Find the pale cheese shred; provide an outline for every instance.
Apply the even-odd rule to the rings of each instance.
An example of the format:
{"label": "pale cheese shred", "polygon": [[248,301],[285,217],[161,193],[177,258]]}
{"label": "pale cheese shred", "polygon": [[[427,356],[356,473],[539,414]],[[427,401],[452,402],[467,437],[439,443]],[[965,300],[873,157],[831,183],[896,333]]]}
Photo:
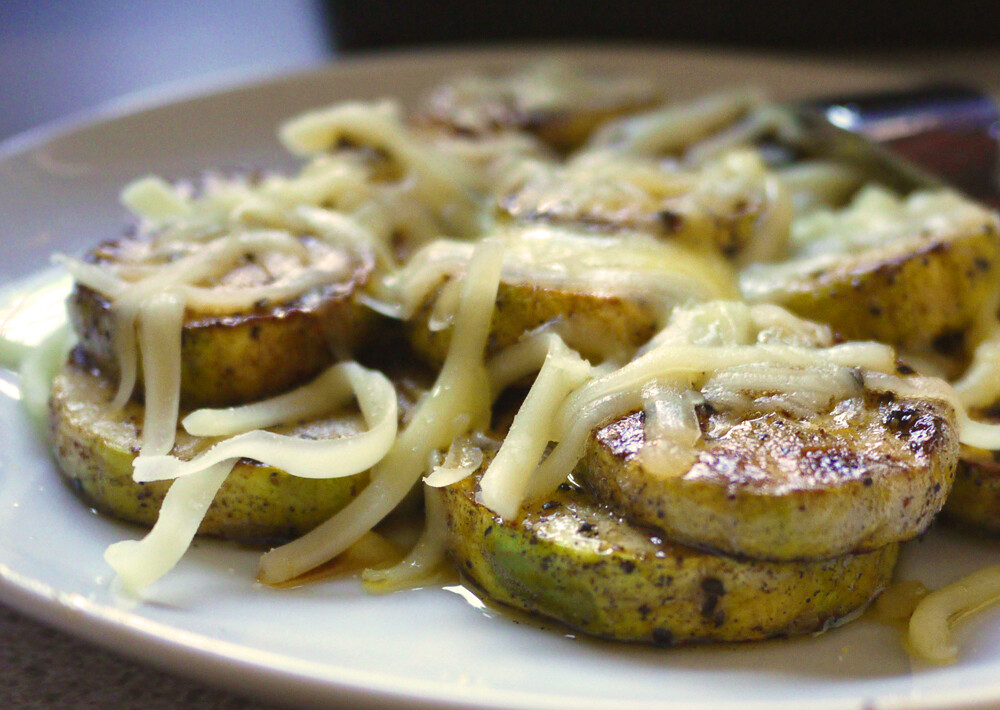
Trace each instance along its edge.
{"label": "pale cheese shred", "polygon": [[379,569],[365,569],[362,574],[362,581],[366,590],[372,593],[386,593],[403,589],[413,588],[422,584],[433,583],[440,574],[445,563],[448,537],[448,530],[444,505],[441,491],[431,486],[424,486],[424,507],[425,525],[423,533],[416,544],[402,561],[391,567]]}
{"label": "pale cheese shred", "polygon": [[588,362],[566,347],[557,336],[550,340],[549,351],[539,373],[514,419],[499,450],[482,476],[477,501],[506,519],[516,518],[526,495],[529,477],[536,467],[553,435],[549,423],[566,396],[590,376],[592,368]]}
{"label": "pale cheese shred", "polygon": [[334,557],[356,541],[395,508],[418,480],[432,451],[449,446],[454,439],[471,429],[487,427],[490,414],[489,384],[483,358],[503,261],[503,243],[487,238],[478,243],[463,280],[462,295],[446,360],[432,389],[419,403],[409,423],[399,435],[388,454],[372,471],[370,483],[346,507],[312,531],[292,542],[268,552],[261,559],[259,574],[261,581],[274,584],[291,579]]}
{"label": "pale cheese shred", "polygon": [[917,605],[910,619],[908,638],[910,649],[918,657],[935,664],[946,664],[956,662],[959,650],[952,640],[951,626],[960,620],[1000,601],[1000,566],[991,566],[972,573],[924,597]]}
{"label": "pale cheese shred", "polygon": [[315,155],[334,149],[343,143],[373,147],[385,153],[407,173],[412,175],[419,198],[433,205],[452,228],[461,233],[475,232],[484,226],[484,216],[472,188],[477,180],[467,164],[423,141],[418,140],[403,123],[398,105],[390,100],[372,104],[350,102],[307,113],[285,124],[280,131],[281,142],[292,152],[301,155]]}
{"label": "pale cheese shred", "polygon": [[126,589],[136,593],[154,583],[176,566],[190,545],[215,496],[236,463],[236,459],[229,459],[215,464],[184,479],[174,481],[164,497],[156,523],[141,541],[126,540],[111,545],[105,550],[104,558],[121,580]]}
{"label": "pale cheese shred", "polygon": [[[352,361],[332,366],[333,374],[321,377],[306,389],[316,398],[323,398],[324,388],[331,387],[332,395],[328,401],[338,402],[341,390],[338,375],[350,383],[368,428],[365,432],[346,437],[324,440],[301,439],[261,430],[248,431],[223,440],[195,458],[185,461],[166,455],[140,455],[135,461],[133,478],[137,483],[186,477],[229,459],[250,458],[298,477],[323,479],[349,476],[366,470],[377,463],[389,450],[395,440],[397,429],[397,405],[394,387],[382,373],[364,368]],[[266,404],[259,409],[274,409]]]}
{"label": "pale cheese shred", "polygon": [[476,472],[481,467],[484,457],[482,449],[474,444],[468,436],[460,436],[454,440],[447,454],[442,462],[434,465],[430,474],[423,479],[425,485],[434,488],[446,487],[462,480]]}

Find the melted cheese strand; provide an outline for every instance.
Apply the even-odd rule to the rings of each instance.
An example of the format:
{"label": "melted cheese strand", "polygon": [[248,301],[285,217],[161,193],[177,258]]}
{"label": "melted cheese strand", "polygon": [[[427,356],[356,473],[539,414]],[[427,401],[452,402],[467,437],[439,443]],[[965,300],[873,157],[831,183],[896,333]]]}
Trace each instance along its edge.
{"label": "melted cheese strand", "polygon": [[85,285],[111,299],[118,298],[128,287],[128,283],[122,279],[109,272],[104,265],[91,264],[63,254],[55,254],[52,258],[52,263],[63,267],[72,275],[77,282]]}
{"label": "melted cheese strand", "polygon": [[545,459],[532,474],[528,486],[526,498],[532,500],[549,494],[560,484],[565,481],[584,453],[588,438],[601,424],[629,411],[635,410],[642,406],[642,388],[627,388],[621,391],[608,394],[587,403],[578,411],[568,426],[559,428],[553,427],[553,438],[558,437],[558,443]]}
{"label": "melted cheese strand", "polygon": [[791,193],[777,177],[770,175],[764,178],[764,201],[766,206],[755,222],[753,236],[739,258],[740,263],[744,264],[775,259],[782,255],[785,249],[791,224],[795,213]]}
{"label": "melted cheese strand", "polygon": [[596,131],[584,148],[610,147],[625,153],[658,154],[679,152],[701,138],[720,130],[737,120],[762,101],[761,95],[756,90],[738,90],[709,95],[688,103],[677,105],[668,105],[662,108],[611,122]]}
{"label": "melted cheese strand", "polygon": [[150,175],[133,181],[122,190],[119,201],[132,213],[152,222],[162,222],[172,218],[191,214],[192,210],[189,200],[177,188],[158,176]]}
{"label": "melted cheese strand", "polygon": [[329,368],[309,383],[289,392],[256,403],[219,409],[200,409],[188,414],[181,423],[187,432],[196,436],[231,436],[257,429],[264,429],[289,421],[303,421],[313,419],[327,412],[336,410],[345,404],[355,395],[344,364]]}
{"label": "melted cheese strand", "polygon": [[448,445],[471,426],[476,428],[488,426],[490,414],[489,384],[483,358],[499,282],[503,247],[498,240],[486,239],[478,244],[463,284],[462,298],[446,360],[434,386],[418,405],[409,424],[397,439],[391,450],[373,471],[369,485],[340,512],[303,537],[265,554],[261,560],[259,574],[261,581],[270,584],[288,580],[336,556],[370,530],[402,501],[424,470],[429,453]]}
{"label": "melted cheese strand", "polygon": [[819,160],[806,160],[776,169],[778,177],[792,196],[796,214],[802,214],[819,207],[831,208],[843,204],[865,179],[858,168],[841,163]]}
{"label": "melted cheese strand", "polygon": [[910,619],[908,639],[910,647],[915,654],[931,663],[946,664],[957,661],[958,649],[952,640],[950,630],[951,624],[988,606],[1000,602],[1000,566],[992,566],[977,571],[927,595],[917,605]]}
{"label": "melted cheese strand", "polygon": [[185,461],[169,456],[142,455],[135,460],[133,479],[137,482],[148,482],[188,476],[231,458],[249,458],[274,467],[298,477],[319,479],[345,477],[368,469],[384,457],[394,442],[397,431],[397,399],[391,382],[379,372],[366,369],[352,362],[336,365],[350,382],[367,425],[368,431],[342,438],[326,440],[309,440],[286,436],[267,431],[252,431],[224,440],[193,459]]}
{"label": "melted cheese strand", "polygon": [[710,135],[692,145],[684,154],[684,163],[697,165],[703,164],[725,153],[740,149],[752,148],[759,139],[769,136],[784,134],[795,130],[794,118],[773,104],[761,103],[762,97],[749,98],[755,105],[747,111],[746,115],[731,125],[715,131]]}
{"label": "melted cheese strand", "polygon": [[639,452],[639,460],[643,468],[659,476],[675,476],[686,472],[697,457],[693,448],[702,436],[696,406],[705,399],[698,393],[652,382],[642,389],[645,443]]}
{"label": "melted cheese strand", "polygon": [[144,383],[146,398],[141,444],[143,454],[156,455],[166,454],[173,448],[180,401],[181,364],[180,359],[181,337],[184,315],[184,303],[175,293],[165,292],[154,296],[145,302],[139,313],[139,339],[144,366]]}
{"label": "melted cheese strand", "polygon": [[65,365],[67,357],[76,343],[76,336],[68,322],[64,322],[25,354],[21,360],[19,368],[19,388],[23,405],[33,419],[39,423],[47,423],[49,416],[48,404],[53,380],[60,369]]}
{"label": "melted cheese strand", "polygon": [[330,243],[343,244],[355,251],[363,252],[371,251],[378,265],[385,270],[394,271],[398,266],[394,256],[386,243],[376,238],[371,229],[363,225],[357,218],[329,210],[306,206],[299,206],[295,211],[305,224],[322,236]]}
{"label": "melted cheese strand", "polygon": [[391,100],[373,104],[349,102],[301,115],[281,127],[279,137],[287,149],[298,155],[312,155],[330,150],[342,142],[370,146],[384,152],[416,178],[415,186],[423,200],[437,209],[440,214],[460,231],[470,231],[482,226],[479,205],[469,187],[475,183],[475,177],[469,166],[452,156],[416,139],[401,121],[399,107]]}
{"label": "melted cheese strand", "polygon": [[141,541],[128,540],[109,545],[104,554],[104,559],[112,567],[127,589],[137,592],[155,582],[174,568],[190,545],[216,494],[238,460],[234,458],[216,464],[185,479],[174,481],[165,495],[156,523]]}
{"label": "melted cheese strand", "polygon": [[509,386],[540,370],[561,337],[557,333],[546,331],[536,331],[523,337],[516,343],[508,347],[490,359],[486,365],[491,385],[492,399],[496,399]]}
{"label": "melted cheese strand", "polygon": [[445,510],[441,492],[431,487],[424,487],[424,506],[425,528],[418,542],[402,561],[392,567],[385,569],[365,569],[362,574],[362,581],[366,590],[372,593],[386,593],[414,587],[434,581],[446,559],[448,532]]}
{"label": "melted cheese strand", "polygon": [[476,471],[481,467],[484,458],[482,449],[474,444],[468,437],[460,436],[454,440],[443,462],[434,465],[430,474],[423,479],[425,485],[433,488],[446,487],[464,479]]}
{"label": "melted cheese strand", "polygon": [[983,408],[992,406],[1000,400],[1000,326],[994,325],[992,333],[977,346],[973,354],[972,362],[961,378],[954,383],[954,388],[958,397],[966,408]]}
{"label": "melted cheese strand", "polygon": [[119,373],[117,390],[112,402],[112,409],[121,410],[128,403],[134,391],[138,376],[138,359],[139,353],[135,325],[139,312],[139,306],[116,301],[112,306],[111,315],[115,326],[112,332],[111,345],[118,365]]}
{"label": "melted cheese strand", "polygon": [[572,351],[557,336],[549,340],[550,347],[542,368],[515,417],[500,449],[482,476],[476,501],[508,520],[516,517],[524,500],[529,478],[536,467],[552,437],[551,426],[553,414],[571,391],[575,390],[592,372],[588,362]]}
{"label": "melted cheese strand", "polygon": [[[557,415],[556,432],[568,430],[576,415],[586,404],[626,390],[639,390],[651,381],[675,382],[680,386],[689,387],[712,372],[726,368],[769,363],[791,367],[807,368],[842,359],[836,347],[811,349],[797,346],[768,343],[753,345],[737,345],[725,347],[713,347],[665,344],[643,355],[617,371],[589,382],[570,396]],[[885,346],[877,346],[880,350]]]}

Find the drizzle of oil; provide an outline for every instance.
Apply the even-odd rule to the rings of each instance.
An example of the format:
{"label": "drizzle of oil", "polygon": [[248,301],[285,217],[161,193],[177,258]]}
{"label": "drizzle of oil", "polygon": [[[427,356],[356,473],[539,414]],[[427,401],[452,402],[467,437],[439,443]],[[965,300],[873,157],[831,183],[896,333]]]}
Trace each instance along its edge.
{"label": "drizzle of oil", "polygon": [[[311,570],[284,582],[265,584],[276,589],[292,589],[329,580],[357,577],[367,568],[381,569],[390,567],[400,562],[408,551],[417,543],[423,528],[423,516],[421,508],[408,504],[388,517],[339,555]],[[455,580],[455,575],[442,573],[431,577],[424,586],[436,583],[447,584]]]}
{"label": "drizzle of oil", "polygon": [[[511,607],[493,599],[470,578],[462,574],[458,583],[443,587],[444,590],[459,597],[483,617],[495,623],[511,623],[532,628],[548,634],[557,634],[575,644],[585,646],[600,653],[621,654],[624,648],[644,653],[697,654],[709,648],[713,654],[744,654],[749,648],[788,647],[793,645],[805,647],[814,640],[838,629],[856,623],[875,622],[897,627],[901,633],[900,642],[904,650],[909,653],[905,632],[909,614],[903,621],[891,622],[886,611],[875,609],[875,603],[832,621],[815,632],[793,636],[779,635],[747,642],[707,641],[693,641],[660,647],[648,642],[601,638],[578,630],[555,619]],[[928,590],[920,582],[901,582],[893,585],[882,593],[890,595],[885,603],[892,609],[916,595],[909,612]],[[846,645],[839,653],[838,658],[850,652]]]}
{"label": "drizzle of oil", "polygon": [[493,599],[470,578],[456,572],[454,583],[443,587],[443,590],[458,596],[484,617],[493,620],[527,626],[549,633],[557,633],[568,639],[589,638],[585,635],[558,621],[547,617],[511,607]]}
{"label": "drizzle of oil", "polygon": [[404,549],[378,532],[370,531],[337,557],[297,577],[282,582],[266,584],[274,589],[290,589],[331,579],[344,578],[357,575],[365,569],[389,567],[401,561],[405,554]]}
{"label": "drizzle of oil", "polygon": [[914,580],[897,581],[883,591],[865,613],[865,617],[874,621],[894,627],[901,631],[905,631],[908,626],[909,620],[918,604],[930,591],[922,582]]}

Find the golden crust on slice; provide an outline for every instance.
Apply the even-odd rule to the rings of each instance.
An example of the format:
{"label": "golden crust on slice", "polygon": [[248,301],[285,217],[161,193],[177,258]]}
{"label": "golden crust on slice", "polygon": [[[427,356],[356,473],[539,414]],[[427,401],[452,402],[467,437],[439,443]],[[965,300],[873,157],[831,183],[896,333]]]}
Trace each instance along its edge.
{"label": "golden crust on slice", "polygon": [[970,201],[948,193],[917,193],[903,201],[869,189],[856,199],[853,206],[840,213],[822,214],[803,224],[811,229],[792,230],[818,233],[791,262],[752,268],[741,276],[741,288],[748,300],[775,302],[804,317],[826,323],[846,339],[873,339],[910,351],[931,351],[960,356],[975,344],[966,342],[967,333],[984,311],[994,307],[1000,280],[1000,224],[996,215]]}
{"label": "golden crust on slice", "polygon": [[645,442],[642,412],[632,413],[595,431],[575,475],[602,500],[623,511],[634,522],[660,527],[669,537],[701,547],[754,558],[782,560],[822,558],[879,547],[915,537],[926,528],[943,505],[953,479],[959,444],[952,410],[938,401],[868,393],[838,404],[833,411],[803,420],[779,412],[739,417],[703,410],[700,416],[702,432],[693,465],[680,475],[657,476],[641,464],[639,454]]}
{"label": "golden crust on slice", "polygon": [[[189,307],[185,313],[181,344],[181,405],[189,408],[229,406],[268,397],[299,385],[364,344],[376,326],[376,315],[353,298],[370,276],[372,264],[357,258],[342,281],[323,286],[285,303],[259,303],[250,308],[220,313],[195,310]],[[93,289],[78,284],[68,302],[71,323],[87,356],[109,377],[117,378],[119,369],[113,343],[116,324],[110,300]],[[113,261],[119,253],[129,248],[126,240],[101,245],[91,256],[98,263]],[[262,278],[251,262],[227,275],[230,282],[256,285]],[[141,391],[141,374],[136,385]]]}
{"label": "golden crust on slice", "polygon": [[611,639],[671,645],[697,641],[745,641],[825,630],[864,606],[890,582],[898,547],[892,544],[873,552],[808,562],[771,562],[739,559],[705,552],[665,540],[657,531],[629,525],[583,492],[566,485],[543,502],[528,507],[516,521],[504,521],[476,502],[477,480],[469,478],[444,490],[450,553],[459,569],[495,600],[521,610],[550,617],[586,633]]}
{"label": "golden crust on slice", "polygon": [[[576,292],[570,290],[501,282],[494,307],[486,355],[492,355],[517,342],[524,334],[547,324],[559,324],[565,340],[585,354],[599,357],[633,351],[651,338],[658,329],[659,307],[643,298]],[[426,301],[409,323],[410,341],[415,351],[429,363],[443,363],[450,342],[451,329],[432,330],[429,325],[434,300]]]}

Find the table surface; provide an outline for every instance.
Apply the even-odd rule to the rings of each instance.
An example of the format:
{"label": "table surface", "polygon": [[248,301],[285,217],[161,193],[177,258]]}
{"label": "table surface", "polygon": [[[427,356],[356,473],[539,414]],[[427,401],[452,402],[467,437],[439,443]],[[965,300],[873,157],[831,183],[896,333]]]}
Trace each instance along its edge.
{"label": "table surface", "polygon": [[[118,710],[156,710],[162,709],[193,710],[261,710],[270,706],[184,678],[165,673],[107,651],[50,628],[0,605],[0,708],[7,710],[92,710],[110,708]],[[932,57],[922,51],[851,54],[810,54],[814,58],[891,68],[904,68],[927,77],[947,77],[965,80],[1000,92],[1000,49],[934,52]]]}

